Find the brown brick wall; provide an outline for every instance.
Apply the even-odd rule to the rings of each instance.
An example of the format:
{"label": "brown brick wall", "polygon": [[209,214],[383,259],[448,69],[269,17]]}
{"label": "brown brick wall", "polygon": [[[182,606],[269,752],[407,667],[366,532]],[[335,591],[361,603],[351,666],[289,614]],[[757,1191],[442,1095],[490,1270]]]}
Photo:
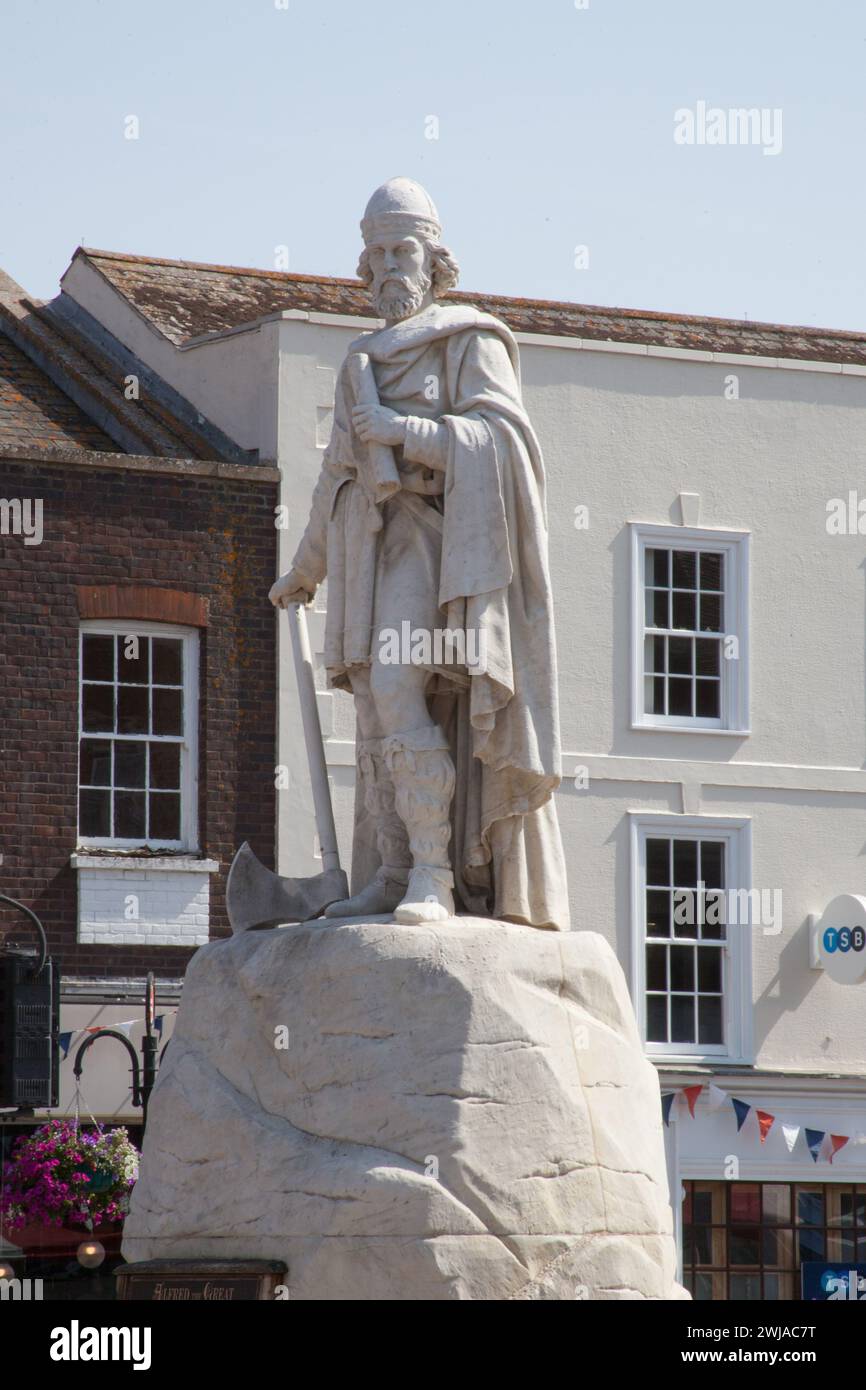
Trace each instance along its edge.
{"label": "brown brick wall", "polygon": [[[275,804],[276,630],[267,591],[273,581],[276,559],[276,484],[198,477],[72,468],[0,461],[0,498],[43,498],[43,544],[25,547],[22,537],[0,535],[0,865],[0,890],[30,906],[46,925],[51,950],[66,976],[122,977],[152,969],[160,976],[181,975],[192,952],[179,948],[81,946],[77,944],[77,882],[68,861],[76,846],[79,586],[132,584],[184,591],[207,600],[210,626],[201,630],[200,749],[200,850],[221,863],[221,872],[211,877],[211,934],[222,935],[228,930],[224,907],[225,876],[235,848],[245,838],[266,865],[273,866]],[[0,934],[29,940],[22,915],[2,910]]]}

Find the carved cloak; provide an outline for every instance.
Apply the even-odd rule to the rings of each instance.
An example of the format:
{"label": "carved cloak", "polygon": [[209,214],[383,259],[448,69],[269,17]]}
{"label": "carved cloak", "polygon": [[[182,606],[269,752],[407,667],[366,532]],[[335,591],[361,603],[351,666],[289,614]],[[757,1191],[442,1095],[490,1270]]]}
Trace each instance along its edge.
{"label": "carved cloak", "polygon": [[[370,355],[381,402],[403,414],[436,420],[449,431],[443,495],[435,502],[442,539],[438,602],[442,628],[476,630],[485,659],[484,671],[434,682],[430,712],[448,734],[457,773],[451,848],[457,895],[465,911],[561,930],[569,926],[564,858],[553,797],[561,775],[554,628],[548,565],[544,473],[540,448],[521,400],[517,344],[504,323],[474,308],[435,303],[414,317],[360,338],[349,349]],[[351,664],[369,662],[375,623],[376,554],[383,534],[381,516],[358,477],[358,445],[351,432],[351,391],[344,363],[337,385],[334,429],[314,496],[310,522],[293,565],[315,584],[328,575],[325,661],[331,686],[348,689]],[[353,891],[370,880],[379,862],[359,769],[356,797],[352,877]],[[400,472],[417,486],[426,471],[396,452]],[[419,516],[431,503],[414,492],[397,494]]]}

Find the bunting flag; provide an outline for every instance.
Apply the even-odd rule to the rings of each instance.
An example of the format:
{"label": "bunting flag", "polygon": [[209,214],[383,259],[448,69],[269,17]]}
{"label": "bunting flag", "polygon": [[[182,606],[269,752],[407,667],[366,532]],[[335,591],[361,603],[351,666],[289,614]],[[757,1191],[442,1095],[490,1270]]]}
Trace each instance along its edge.
{"label": "bunting flag", "polygon": [[682,1092],[686,1098],[690,1115],[693,1119],[695,1116],[695,1105],[697,1100],[704,1088],[702,1084],[685,1087]]}
{"label": "bunting flag", "polygon": [[[664,1122],[667,1127],[677,1120],[677,1107],[674,1103],[681,1097],[687,1102],[690,1117],[696,1118],[696,1103],[703,1090],[707,1092],[707,1109],[717,1110],[730,1099],[737,1121],[737,1132],[741,1132],[750,1112],[755,1111],[761,1145],[765,1142],[779,1117],[728,1094],[712,1081],[705,1085],[693,1085],[662,1094],[662,1106]],[[857,1145],[866,1144],[866,1131],[857,1131],[854,1135],[829,1134],[825,1131],[807,1128],[780,1120],[780,1127],[788,1152],[792,1154],[802,1131],[815,1164],[821,1158],[825,1158],[832,1164],[835,1155],[848,1144]]]}
{"label": "bunting flag", "polygon": [[804,1132],[808,1148],[813,1158],[813,1162],[817,1163],[820,1151],[826,1132],[809,1128],[805,1128]]}
{"label": "bunting flag", "polygon": [[726,1102],[728,1098],[726,1093],[719,1087],[715,1083],[711,1082],[708,1087],[708,1108],[711,1110],[717,1110]]}
{"label": "bunting flag", "polygon": [[165,1014],[154,1015],[154,1027],[161,1039],[162,1037],[163,1027],[165,1018]]}
{"label": "bunting flag", "polygon": [[69,1031],[59,1033],[59,1043],[61,1050],[64,1061],[68,1054],[69,1048],[71,1044],[73,1033]]}
{"label": "bunting flag", "polygon": [[775,1116],[763,1110],[756,1109],[756,1115],[758,1120],[760,1133],[760,1141],[763,1145],[771,1128],[775,1121]]}
{"label": "bunting flag", "polygon": [[830,1151],[828,1155],[829,1161],[832,1164],[835,1154],[843,1148],[848,1142],[848,1136],[840,1135],[830,1134],[829,1138],[830,1142]]}

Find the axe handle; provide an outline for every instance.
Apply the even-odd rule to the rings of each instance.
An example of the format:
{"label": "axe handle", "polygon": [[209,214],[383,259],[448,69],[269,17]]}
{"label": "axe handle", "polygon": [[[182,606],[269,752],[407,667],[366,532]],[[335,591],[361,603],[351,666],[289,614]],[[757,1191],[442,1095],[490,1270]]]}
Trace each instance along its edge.
{"label": "axe handle", "polygon": [[324,871],[340,870],[339,854],[318,708],[305,610],[301,604],[291,604],[288,615],[311,782],[317,827],[322,855]]}

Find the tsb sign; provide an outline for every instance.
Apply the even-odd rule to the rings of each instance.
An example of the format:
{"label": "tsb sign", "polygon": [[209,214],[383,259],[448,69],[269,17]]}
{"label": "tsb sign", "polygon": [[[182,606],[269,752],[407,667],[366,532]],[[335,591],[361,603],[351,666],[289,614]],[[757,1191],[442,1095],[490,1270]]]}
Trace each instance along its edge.
{"label": "tsb sign", "polygon": [[856,984],[866,977],[866,898],[857,895],[841,894],[829,904],[817,926],[817,950],[820,963],[831,978],[842,984]]}

